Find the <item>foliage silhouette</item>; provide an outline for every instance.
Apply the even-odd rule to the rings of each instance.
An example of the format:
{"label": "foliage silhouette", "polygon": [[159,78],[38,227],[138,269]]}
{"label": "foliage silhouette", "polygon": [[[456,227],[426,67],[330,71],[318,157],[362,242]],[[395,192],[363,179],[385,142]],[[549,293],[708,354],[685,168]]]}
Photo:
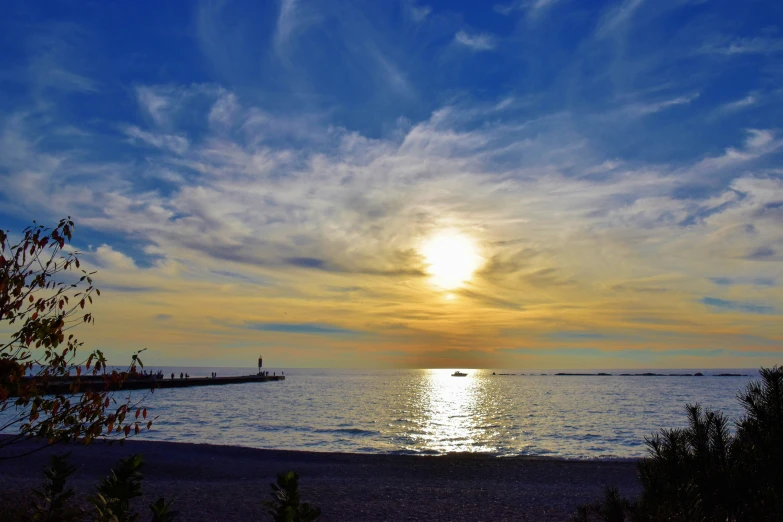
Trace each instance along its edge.
{"label": "foliage silhouette", "polygon": [[592,520],[597,520],[603,522],[624,522],[626,513],[631,509],[630,503],[622,497],[617,489],[612,487],[607,487],[605,491],[605,496],[603,502],[585,505],[578,507],[576,515],[572,518],[572,522],[589,522]]}
{"label": "foliage silhouette", "polygon": [[125,459],[121,459],[118,465],[110,471],[110,475],[99,482],[95,495],[88,497],[88,501],[94,506],[94,521],[99,522],[133,522],[138,518],[138,514],[132,511],[130,504],[131,500],[142,495],[141,483],[143,476],[139,471],[144,462],[141,454],[136,454]]}
{"label": "foliage silhouette", "polygon": [[152,517],[151,522],[173,522],[176,518],[179,512],[175,511],[170,511],[170,508],[173,503],[173,500],[166,502],[164,498],[160,497],[156,502],[148,504],[151,512],[152,512]]}
{"label": "foliage silhouette", "polygon": [[72,488],[66,488],[66,483],[69,477],[76,471],[76,467],[68,463],[69,453],[62,455],[51,455],[49,466],[44,469],[45,482],[42,488],[33,490],[33,495],[38,501],[33,504],[30,520],[44,522],[67,522],[80,520],[84,516],[84,511],[71,503],[74,492]]}
{"label": "foliage silhouette", "polygon": [[[81,269],[79,253],[69,246],[75,225],[68,217],[52,229],[35,224],[24,229],[21,240],[12,244],[7,232],[0,229],[0,328],[19,328],[6,340],[0,341],[0,411],[14,411],[0,426],[0,433],[13,432],[13,436],[0,438],[0,449],[30,437],[45,439],[51,442],[80,440],[87,444],[101,435],[122,439],[150,424],[138,418],[143,409],[129,399],[119,401],[107,391],[137,373],[137,366],[143,366],[136,352],[126,372],[107,371],[106,360],[101,350],[95,350],[79,361],[77,351],[83,344],[69,331],[79,325],[93,323],[92,313],[87,310],[101,291],[93,285],[93,273]],[[98,379],[107,386],[105,390],[80,389],[84,379]],[[70,386],[67,393],[47,395],[47,388],[54,383],[65,383]],[[2,458],[17,457],[6,452]]]}
{"label": "foliage silhouette", "polygon": [[300,496],[298,488],[298,482],[299,476],[294,471],[282,474],[278,474],[276,483],[270,484],[272,490],[273,500],[264,502],[264,505],[268,508],[268,512],[272,517],[275,522],[311,522],[317,520],[321,514],[320,508],[312,507],[307,503],[300,503]]}
{"label": "foliage silhouette", "polygon": [[[141,484],[144,476],[139,471],[143,462],[142,455],[137,454],[125,459],[121,459],[106,478],[102,479],[96,486],[96,493],[86,499],[93,509],[89,512],[80,507],[74,499],[74,490],[65,486],[68,480],[77,468],[69,463],[70,453],[50,457],[50,465],[44,469],[45,483],[41,488],[33,490],[33,503],[26,498],[4,499],[0,502],[0,519],[4,522],[79,522],[88,520],[92,522],[131,522],[137,520],[139,515],[131,509],[131,500],[142,495]],[[177,516],[177,512],[171,510],[172,502],[161,498],[154,503],[149,504],[153,522],[173,522]]]}
{"label": "foliage silhouette", "polygon": [[586,522],[595,520],[630,521],[636,522],[665,520],[675,522],[783,520],[783,368],[760,369],[761,381],[751,383],[737,396],[745,413],[736,424],[735,434],[730,431],[730,422],[721,412],[703,409],[698,405],[687,405],[689,426],[683,429],[664,430],[645,440],[650,455],[639,463],[639,476],[643,491],[636,502],[621,499],[616,489],[608,489],[603,502],[581,506],[574,517],[573,521]]}

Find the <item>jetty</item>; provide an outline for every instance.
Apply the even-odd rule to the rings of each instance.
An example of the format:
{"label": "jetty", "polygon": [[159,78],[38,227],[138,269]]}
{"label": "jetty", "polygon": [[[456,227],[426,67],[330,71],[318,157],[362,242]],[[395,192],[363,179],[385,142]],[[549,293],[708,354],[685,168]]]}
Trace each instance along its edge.
{"label": "jetty", "polygon": [[[78,378],[74,377],[49,382],[45,387],[45,394],[68,394],[76,392],[95,391],[151,390],[170,388],[180,388],[238,384],[255,383],[286,380],[284,375],[248,375],[245,376],[207,377],[165,378],[157,378],[153,376],[146,376],[132,377],[120,382],[115,381],[107,377],[99,376],[83,376]],[[32,379],[26,377],[21,380],[21,385],[30,384]]]}

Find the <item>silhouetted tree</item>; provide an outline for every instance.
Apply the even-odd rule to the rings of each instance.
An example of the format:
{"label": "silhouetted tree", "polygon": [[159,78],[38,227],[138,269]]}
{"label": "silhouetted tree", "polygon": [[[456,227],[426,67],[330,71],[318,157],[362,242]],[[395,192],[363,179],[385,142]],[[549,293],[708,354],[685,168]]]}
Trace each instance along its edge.
{"label": "silhouetted tree", "polygon": [[573,520],[583,522],[594,520],[611,521],[665,521],[678,522],[720,521],[745,522],[783,520],[783,368],[775,367],[771,369],[760,369],[761,381],[751,383],[737,396],[745,412],[736,425],[736,432],[732,435],[729,420],[720,412],[702,409],[699,405],[687,405],[689,426],[683,429],[662,430],[645,441],[650,455],[639,463],[639,476],[643,490],[637,502],[622,500],[615,489],[609,489],[603,502],[580,506]]}
{"label": "silhouetted tree", "polygon": [[[105,375],[107,370],[105,356],[98,349],[80,360],[77,353],[82,344],[70,331],[78,325],[93,323],[93,315],[87,310],[100,291],[93,286],[92,274],[80,268],[79,253],[69,246],[75,224],[69,219],[62,219],[53,230],[36,224],[26,228],[19,242],[12,243],[7,232],[0,230],[0,328],[18,328],[7,340],[0,341],[0,411],[8,412],[0,426],[0,433],[12,433],[10,437],[0,438],[0,449],[26,438],[35,437],[53,442],[79,439],[87,444],[101,435],[123,438],[139,431],[145,423],[146,411],[127,399],[123,401],[117,400],[107,391],[81,389],[82,367],[94,376]],[[133,355],[129,369],[124,372],[111,371],[106,376],[106,390],[135,373],[137,364],[142,365],[137,353]],[[47,395],[47,386],[58,381],[69,383],[69,393]],[[7,451],[2,458],[9,458]]]}

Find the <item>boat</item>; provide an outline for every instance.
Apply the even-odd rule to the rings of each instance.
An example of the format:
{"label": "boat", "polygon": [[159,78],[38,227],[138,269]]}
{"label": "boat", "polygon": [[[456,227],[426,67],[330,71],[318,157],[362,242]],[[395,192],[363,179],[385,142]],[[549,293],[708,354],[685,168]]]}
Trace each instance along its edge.
{"label": "boat", "polygon": [[463,377],[467,376],[467,373],[463,373],[459,371],[455,371],[451,376],[456,377]]}

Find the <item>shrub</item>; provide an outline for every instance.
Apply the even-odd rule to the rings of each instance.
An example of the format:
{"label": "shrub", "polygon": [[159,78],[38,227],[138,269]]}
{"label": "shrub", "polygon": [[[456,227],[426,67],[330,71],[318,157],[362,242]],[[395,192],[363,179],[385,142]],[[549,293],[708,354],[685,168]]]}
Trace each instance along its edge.
{"label": "shrub", "polygon": [[173,500],[166,502],[164,498],[159,498],[156,502],[149,504],[150,511],[152,512],[152,517],[151,522],[172,522],[175,520],[178,513],[175,511],[170,511]]}
{"label": "shrub", "polygon": [[138,518],[138,514],[131,510],[130,500],[142,495],[141,483],[143,476],[139,470],[144,462],[141,454],[135,454],[128,458],[120,460],[118,466],[111,470],[110,475],[99,482],[95,495],[88,497],[89,502],[93,505],[95,513],[94,518],[95,522],[133,522]]}
{"label": "shrub", "polygon": [[572,518],[572,522],[589,522],[592,520],[597,520],[603,522],[623,522],[626,520],[625,516],[632,508],[631,504],[621,496],[618,490],[612,487],[607,487],[605,491],[605,496],[603,502],[599,502],[578,507],[576,515]]}
{"label": "shrub", "polygon": [[615,489],[609,489],[603,502],[581,506],[574,517],[574,521],[607,520],[656,521],[660,520],[689,522],[708,521],[742,521],[783,520],[783,367],[760,370],[761,381],[751,383],[737,396],[745,413],[736,424],[736,433],[731,433],[728,419],[720,412],[702,409],[699,405],[687,405],[689,427],[682,429],[664,430],[645,440],[650,456],[639,462],[639,476],[643,491],[636,502],[623,501]]}
{"label": "shrub", "polygon": [[84,514],[82,509],[72,504],[72,498],[75,492],[70,488],[66,488],[66,483],[69,477],[76,471],[76,467],[69,464],[68,460],[70,453],[62,455],[51,455],[49,466],[44,469],[45,482],[42,488],[33,490],[33,496],[39,501],[33,504],[30,519],[34,521],[49,522],[67,522],[80,520]]}
{"label": "shrub", "polygon": [[277,475],[277,482],[270,485],[272,490],[273,500],[263,503],[268,508],[268,512],[273,518],[274,522],[311,522],[319,518],[321,514],[321,509],[312,507],[307,503],[300,503],[300,496],[298,488],[298,483],[299,475],[292,472]]}
{"label": "shrub", "polygon": [[[44,469],[45,482],[41,488],[33,490],[33,502],[15,502],[5,498],[0,504],[0,519],[4,522],[73,522],[89,520],[93,522],[133,522],[140,516],[132,510],[131,500],[142,495],[141,485],[143,477],[139,470],[143,462],[142,455],[137,454],[122,460],[111,470],[109,475],[97,484],[95,494],[86,498],[92,509],[89,513],[74,503],[74,490],[66,487],[67,481],[77,469],[69,463],[70,452],[66,454],[50,456],[50,465]],[[178,512],[170,510],[172,502],[162,498],[149,505],[152,516],[152,522],[174,522]]]}

